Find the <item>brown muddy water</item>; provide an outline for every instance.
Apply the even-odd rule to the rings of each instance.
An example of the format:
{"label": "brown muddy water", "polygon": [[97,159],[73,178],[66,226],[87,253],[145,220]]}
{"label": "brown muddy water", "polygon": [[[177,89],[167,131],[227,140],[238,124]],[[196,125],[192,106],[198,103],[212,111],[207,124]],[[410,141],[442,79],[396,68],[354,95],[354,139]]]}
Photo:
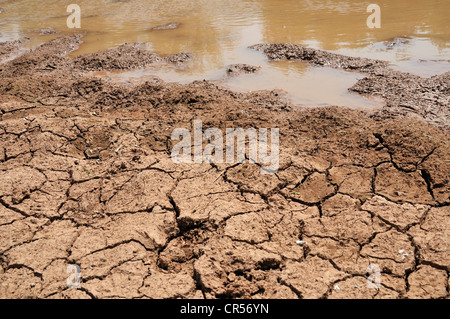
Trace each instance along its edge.
{"label": "brown muddy water", "polygon": [[[14,40],[24,36],[31,37],[30,46],[36,46],[58,35],[40,35],[37,30],[50,27],[61,33],[88,31],[80,48],[72,54],[76,55],[106,49],[127,42],[149,42],[149,49],[163,55],[186,51],[191,52],[195,58],[183,68],[163,67],[106,75],[111,78],[127,82],[139,82],[156,76],[165,80],[185,83],[197,80],[221,80],[223,85],[234,90],[243,91],[266,89],[283,89],[294,103],[307,106],[328,105],[339,105],[357,108],[370,108],[382,105],[382,101],[349,93],[347,89],[365,75],[357,73],[312,66],[301,62],[289,61],[268,61],[265,56],[247,48],[252,44],[289,42],[352,56],[374,58],[389,61],[393,68],[426,77],[450,71],[450,29],[449,24],[450,0],[394,0],[350,1],[248,0],[76,0],[70,1],[0,0],[0,41]],[[261,70],[254,74],[246,74],[226,79],[225,66],[237,63],[244,63],[261,66]],[[370,3],[377,3],[381,8],[381,29],[369,29],[365,23],[369,14],[365,10]],[[66,8],[71,2],[81,6],[81,29],[68,29]],[[170,23],[180,23],[175,29],[156,30],[152,28]],[[389,42],[397,37],[405,38],[401,41]]]}

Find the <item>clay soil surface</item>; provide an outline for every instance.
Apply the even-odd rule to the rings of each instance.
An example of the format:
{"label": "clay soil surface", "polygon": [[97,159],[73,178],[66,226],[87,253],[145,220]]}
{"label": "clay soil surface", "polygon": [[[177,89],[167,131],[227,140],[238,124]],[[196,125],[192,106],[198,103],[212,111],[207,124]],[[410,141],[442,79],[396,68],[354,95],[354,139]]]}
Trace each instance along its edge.
{"label": "clay soil surface", "polygon": [[[206,81],[183,85],[156,80],[137,85],[117,84],[91,72],[141,68],[154,63],[182,64],[191,57],[187,52],[165,57],[146,51],[138,44],[129,44],[105,51],[72,58],[67,56],[81,41],[81,35],[59,37],[33,50],[17,56],[25,40],[0,44],[0,167],[0,298],[448,298],[450,261],[450,151],[449,122],[450,74],[422,78],[392,70],[382,61],[346,57],[287,44],[253,46],[272,59],[300,59],[314,64],[361,72],[366,76],[350,89],[362,94],[384,97],[387,106],[377,111],[358,111],[340,107],[297,108],[274,91],[236,93]],[[276,174],[262,175],[257,164],[175,164],[170,157],[172,146],[171,133],[176,128],[191,128],[194,120],[203,120],[203,128],[280,128],[280,169]],[[68,264],[78,264],[81,269],[81,289],[67,288]],[[377,290],[366,286],[369,265],[378,265],[381,272],[381,286]]]}

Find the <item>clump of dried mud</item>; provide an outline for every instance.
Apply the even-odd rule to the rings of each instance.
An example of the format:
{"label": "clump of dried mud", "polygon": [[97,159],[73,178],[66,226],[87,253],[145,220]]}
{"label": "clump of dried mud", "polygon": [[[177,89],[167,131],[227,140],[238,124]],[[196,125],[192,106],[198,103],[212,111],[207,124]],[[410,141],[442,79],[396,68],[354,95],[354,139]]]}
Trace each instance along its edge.
{"label": "clump of dried mud", "polygon": [[229,76],[234,76],[242,74],[250,74],[258,72],[261,68],[262,67],[249,65],[247,64],[234,64],[232,65],[227,66],[226,70],[226,74]]}
{"label": "clump of dried mud", "polygon": [[[368,76],[354,86],[355,91],[384,96],[388,105],[382,112],[370,113],[335,107],[296,109],[275,92],[236,93],[207,82],[196,82],[187,85],[149,82],[136,86],[114,84],[92,75],[88,70],[137,68],[166,59],[131,45],[74,58],[66,56],[80,41],[80,36],[63,36],[0,66],[0,297],[11,298],[449,298],[450,144],[447,126],[448,99],[448,74],[430,79],[421,79],[389,70],[384,62],[341,57],[285,45],[277,56],[277,47],[263,46],[272,57],[308,59],[312,62],[364,71]],[[280,170],[276,175],[261,175],[257,164],[174,164],[170,158],[172,129],[183,127],[190,128],[194,119],[202,120],[204,129],[211,127],[276,127],[280,129]],[[68,289],[66,268],[70,264],[81,265],[81,289]],[[368,289],[366,283],[368,265],[379,265],[381,272],[381,288]],[[402,103],[411,103],[411,108],[401,107]]]}

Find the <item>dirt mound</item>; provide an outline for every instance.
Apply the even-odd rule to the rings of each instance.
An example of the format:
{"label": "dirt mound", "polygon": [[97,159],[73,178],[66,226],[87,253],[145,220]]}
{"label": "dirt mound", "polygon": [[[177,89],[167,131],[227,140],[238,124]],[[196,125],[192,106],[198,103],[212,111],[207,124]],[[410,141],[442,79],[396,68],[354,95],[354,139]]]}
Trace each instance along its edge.
{"label": "dirt mound", "polygon": [[141,43],[134,43],[130,44],[124,44],[118,47],[99,52],[83,55],[74,59],[75,68],[86,71],[117,70],[122,70],[142,68],[152,64],[165,62],[178,64],[186,62],[192,57],[189,53],[179,53],[163,58],[156,54],[145,49],[145,44]]}
{"label": "dirt mound", "polygon": [[370,72],[378,67],[386,67],[387,63],[383,61],[356,57],[350,57],[319,50],[296,45],[288,43],[283,44],[258,44],[249,47],[252,49],[262,51],[269,59],[274,60],[289,59],[287,60],[296,59],[307,61],[314,64],[336,68],[340,68],[348,70],[358,70],[366,72]]}
{"label": "dirt mound", "polygon": [[94,53],[92,53],[77,57],[74,62],[75,66],[83,70],[91,71],[104,70],[119,70],[135,68],[140,68],[157,62],[161,62],[161,58],[156,54],[143,49],[143,44],[125,44],[115,48],[109,49],[105,51]]}
{"label": "dirt mound", "polygon": [[[134,68],[158,61],[158,56],[130,45],[73,59],[63,55],[81,40],[76,36],[59,38],[0,67],[0,294],[3,298],[356,298],[449,298],[450,242],[449,135],[446,129],[430,125],[418,118],[376,115],[339,107],[298,109],[279,97],[276,92],[236,93],[205,81],[185,85],[170,83],[146,83],[136,86],[114,84],[85,72],[92,69]],[[280,169],[276,174],[262,175],[258,164],[175,164],[170,157],[172,146],[171,133],[176,128],[192,128],[193,120],[203,120],[203,129],[218,127],[225,133],[225,128],[280,128]],[[68,289],[67,268],[72,263],[81,268],[81,289]],[[377,290],[366,286],[368,268],[372,264],[380,268],[381,285]],[[356,62],[368,69],[380,62]],[[417,93],[405,89],[409,97]]]}
{"label": "dirt mound", "polygon": [[357,82],[350,90],[358,93],[379,96],[384,98],[387,102],[388,111],[385,109],[375,115],[383,118],[390,116],[408,116],[420,119],[425,119],[428,123],[448,129],[450,125],[450,72],[430,78],[424,78],[406,73],[386,69],[369,76]]}

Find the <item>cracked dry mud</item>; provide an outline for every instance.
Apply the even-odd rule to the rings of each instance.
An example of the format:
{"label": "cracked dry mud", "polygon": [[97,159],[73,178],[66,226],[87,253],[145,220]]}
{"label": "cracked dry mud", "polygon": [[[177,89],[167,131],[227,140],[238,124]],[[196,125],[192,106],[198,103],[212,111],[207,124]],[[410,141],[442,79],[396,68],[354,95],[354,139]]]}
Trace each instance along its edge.
{"label": "cracked dry mud", "polygon": [[[187,85],[153,82],[133,86],[113,83],[92,74],[92,70],[117,70],[143,67],[152,63],[181,63],[190,57],[186,53],[163,58],[134,44],[74,58],[65,55],[80,43],[80,36],[63,36],[0,65],[0,298],[449,298],[450,209],[449,204],[450,141],[448,131],[449,73],[426,80],[391,70],[382,62],[342,57],[290,45],[263,46],[270,58],[294,58],[362,71],[368,75],[352,88],[359,92],[384,96],[388,105],[382,110],[367,112],[335,107],[300,109],[279,97],[277,92],[235,93],[208,82],[196,82]],[[203,127],[275,127],[280,128],[280,171],[275,175],[261,175],[257,164],[175,164],[170,160],[172,130],[181,127],[191,128],[193,119],[203,119]],[[81,289],[67,289],[68,264],[78,264],[81,268]],[[381,268],[381,288],[369,289],[366,284],[368,266],[374,264]],[[0,58],[18,50],[21,41],[0,45]]]}

